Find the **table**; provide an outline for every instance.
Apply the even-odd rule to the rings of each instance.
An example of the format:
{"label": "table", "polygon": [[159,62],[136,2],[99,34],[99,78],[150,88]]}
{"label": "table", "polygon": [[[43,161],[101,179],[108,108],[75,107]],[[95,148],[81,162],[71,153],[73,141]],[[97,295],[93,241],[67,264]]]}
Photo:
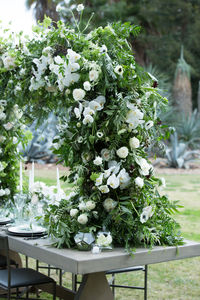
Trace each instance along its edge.
{"label": "table", "polygon": [[10,249],[41,261],[55,266],[73,274],[83,274],[83,280],[77,293],[71,291],[66,289],[62,297],[62,292],[58,290],[58,296],[60,296],[67,300],[112,300],[114,299],[110,288],[106,278],[105,271],[112,269],[122,268],[141,265],[145,265],[158,263],[175,260],[200,256],[200,243],[188,241],[187,240],[183,246],[175,247],[168,247],[155,246],[152,250],[141,248],[137,248],[135,253],[134,258],[129,255],[121,248],[117,248],[112,251],[98,254],[93,254],[90,252],[85,252],[68,249],[59,249],[52,247],[49,239],[25,240],[22,238],[13,236],[9,236],[9,243]]}

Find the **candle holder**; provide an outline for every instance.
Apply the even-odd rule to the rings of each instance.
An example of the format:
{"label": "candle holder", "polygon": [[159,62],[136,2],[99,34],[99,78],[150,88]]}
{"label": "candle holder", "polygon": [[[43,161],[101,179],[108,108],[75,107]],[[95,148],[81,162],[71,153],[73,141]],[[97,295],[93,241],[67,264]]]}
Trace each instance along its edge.
{"label": "candle holder", "polygon": [[94,244],[95,239],[94,235],[91,233],[78,232],[75,236],[74,238],[77,248],[81,251],[90,251],[92,247],[93,242]]}

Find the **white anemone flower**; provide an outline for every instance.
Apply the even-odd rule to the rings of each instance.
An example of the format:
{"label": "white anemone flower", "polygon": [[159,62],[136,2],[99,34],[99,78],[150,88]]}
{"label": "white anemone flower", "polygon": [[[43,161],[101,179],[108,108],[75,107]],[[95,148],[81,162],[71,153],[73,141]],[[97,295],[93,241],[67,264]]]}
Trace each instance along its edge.
{"label": "white anemone flower", "polygon": [[113,174],[107,179],[107,185],[108,185],[114,189],[118,188],[120,181],[119,183],[119,178],[115,176],[117,175]]}
{"label": "white anemone flower", "polygon": [[101,54],[102,53],[106,53],[108,51],[106,45],[102,45],[100,49]]}
{"label": "white anemone flower", "polygon": [[145,129],[148,130],[152,127],[153,127],[154,123],[152,120],[149,120],[145,125]]}
{"label": "white anemone flower", "polygon": [[153,213],[154,213],[153,210],[152,206],[148,206],[144,208],[143,209],[142,214],[140,216],[140,222],[143,223],[147,222],[148,219],[152,217]]}
{"label": "white anemone flower", "polygon": [[114,69],[115,73],[119,75],[123,75],[123,67],[121,65],[117,65]]}
{"label": "white anemone flower", "polygon": [[80,12],[84,10],[84,5],[83,4],[79,4],[79,6],[78,4],[76,9],[79,13]]}
{"label": "white anemone flower", "polygon": [[102,138],[103,136],[103,132],[98,131],[96,134],[98,138]]}

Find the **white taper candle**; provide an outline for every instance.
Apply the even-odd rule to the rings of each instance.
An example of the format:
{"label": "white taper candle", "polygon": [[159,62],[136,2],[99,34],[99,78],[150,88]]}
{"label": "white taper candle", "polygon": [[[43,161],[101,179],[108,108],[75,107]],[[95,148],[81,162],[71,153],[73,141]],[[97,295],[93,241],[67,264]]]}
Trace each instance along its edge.
{"label": "white taper candle", "polygon": [[34,184],[34,160],[32,163],[32,174],[31,172],[32,185]]}
{"label": "white taper candle", "polygon": [[22,192],[23,186],[23,181],[22,168],[22,161],[20,161],[20,192]]}
{"label": "white taper candle", "polygon": [[29,170],[29,192],[30,192],[32,185],[32,172],[33,171]]}
{"label": "white taper candle", "polygon": [[57,193],[61,192],[60,191],[60,183],[59,174],[59,170],[57,166]]}

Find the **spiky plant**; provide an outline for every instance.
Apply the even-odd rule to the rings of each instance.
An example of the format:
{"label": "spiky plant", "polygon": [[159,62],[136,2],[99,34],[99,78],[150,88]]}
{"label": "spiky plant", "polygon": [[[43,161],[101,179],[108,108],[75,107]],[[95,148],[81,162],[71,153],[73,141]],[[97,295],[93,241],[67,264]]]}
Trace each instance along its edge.
{"label": "spiky plant", "polygon": [[173,87],[173,95],[175,106],[177,107],[178,111],[183,112],[186,116],[191,114],[192,110],[192,92],[190,76],[191,69],[189,65],[186,62],[184,58],[183,51],[183,45],[181,48],[181,54],[176,67],[175,76]]}

